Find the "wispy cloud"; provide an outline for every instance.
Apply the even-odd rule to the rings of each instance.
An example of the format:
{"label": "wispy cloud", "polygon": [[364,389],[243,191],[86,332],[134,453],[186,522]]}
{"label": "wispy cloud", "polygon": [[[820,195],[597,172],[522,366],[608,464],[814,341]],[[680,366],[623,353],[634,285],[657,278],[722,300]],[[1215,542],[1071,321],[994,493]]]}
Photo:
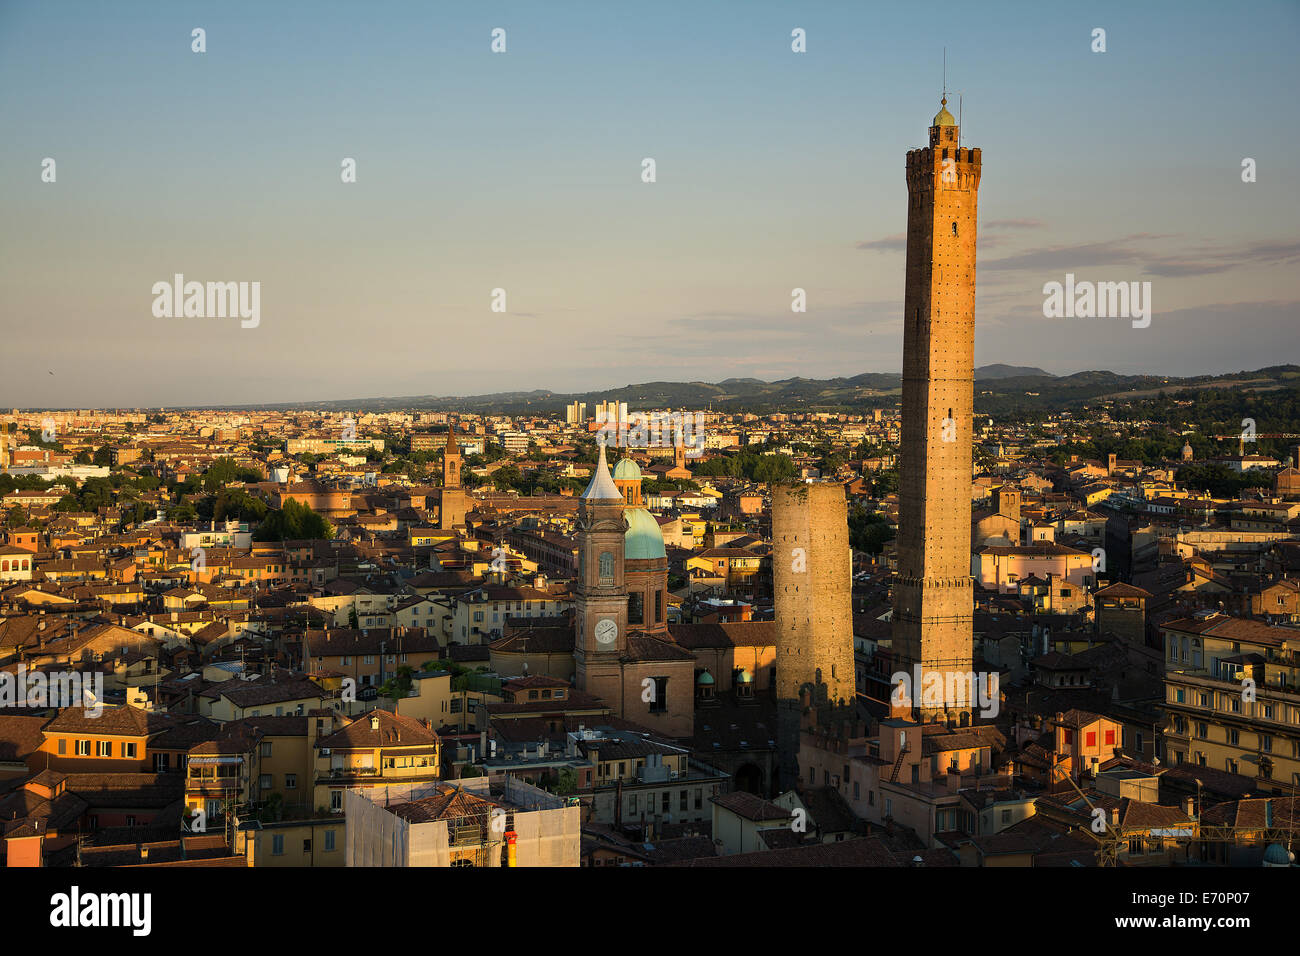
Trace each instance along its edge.
{"label": "wispy cloud", "polygon": [[906,251],[906,233],[898,233],[879,239],[861,241],[855,244],[855,248],[865,250],[894,251]]}
{"label": "wispy cloud", "polygon": [[1043,247],[987,261],[979,266],[984,271],[1038,270],[1067,271],[1090,267],[1119,264],[1136,265],[1143,274],[1168,277],[1185,277],[1216,274],[1240,267],[1288,263],[1300,260],[1300,240],[1257,240],[1236,246],[1203,246],[1177,251],[1164,251],[1151,247],[1148,243],[1175,238],[1169,234],[1137,233],[1114,239]]}
{"label": "wispy cloud", "polygon": [[984,228],[993,230],[1006,229],[1031,229],[1044,228],[1047,224],[1042,220],[1026,218],[1013,219],[993,220],[984,224]]}

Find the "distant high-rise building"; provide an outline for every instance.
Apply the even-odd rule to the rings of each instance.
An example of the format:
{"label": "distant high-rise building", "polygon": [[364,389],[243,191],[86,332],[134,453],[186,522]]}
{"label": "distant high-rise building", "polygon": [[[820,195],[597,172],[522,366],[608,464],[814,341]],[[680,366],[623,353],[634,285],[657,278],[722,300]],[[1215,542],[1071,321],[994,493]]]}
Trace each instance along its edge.
{"label": "distant high-rise building", "polygon": [[[969,675],[973,653],[973,586],[970,570],[975,277],[976,273],[977,196],[981,172],[981,150],[961,147],[959,129],[944,99],[929,131],[929,146],[908,151],[906,172],[909,196],[906,255],[898,564],[893,603],[893,646],[910,670]],[[971,701],[944,701],[943,707],[925,703],[917,688],[913,708],[922,720],[967,720],[972,709]]]}
{"label": "distant high-rise building", "polygon": [[566,407],[566,424],[570,426],[581,425],[586,422],[586,403],[575,401]]}
{"label": "distant high-rise building", "polygon": [[622,415],[620,415],[620,404],[615,401],[597,403],[595,407],[595,422],[600,423],[609,423],[612,427],[626,421],[626,402],[622,406]]}

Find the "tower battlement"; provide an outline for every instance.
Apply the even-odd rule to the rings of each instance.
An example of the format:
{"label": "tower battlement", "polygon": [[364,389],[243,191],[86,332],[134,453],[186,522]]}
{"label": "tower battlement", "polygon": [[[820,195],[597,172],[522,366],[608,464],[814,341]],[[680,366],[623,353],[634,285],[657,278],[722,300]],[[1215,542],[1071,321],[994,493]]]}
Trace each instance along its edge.
{"label": "tower battlement", "polygon": [[978,189],[982,165],[981,150],[977,148],[926,148],[914,149],[907,154],[906,177],[914,205],[921,195],[948,190],[956,192],[969,192]]}

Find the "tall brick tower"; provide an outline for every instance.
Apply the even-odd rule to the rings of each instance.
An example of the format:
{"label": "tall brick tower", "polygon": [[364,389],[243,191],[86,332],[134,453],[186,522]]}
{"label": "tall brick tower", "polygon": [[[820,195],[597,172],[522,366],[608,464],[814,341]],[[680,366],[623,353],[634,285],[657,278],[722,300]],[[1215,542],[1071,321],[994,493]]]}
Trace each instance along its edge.
{"label": "tall brick tower", "polygon": [[[945,97],[929,131],[929,146],[907,152],[906,174],[909,195],[905,286],[898,564],[893,603],[893,645],[910,671],[919,663],[923,673],[970,673],[973,648],[973,584],[970,574],[974,315],[976,264],[977,197],[981,168],[981,150],[960,147],[959,128],[947,109]],[[914,709],[922,720],[961,720],[973,710],[968,699],[962,707],[947,699],[943,706],[925,705],[917,687],[913,690]]]}
{"label": "tall brick tower", "polygon": [[775,602],[778,735],[781,789],[792,787],[798,775],[797,763],[802,693],[807,688],[813,704],[820,710],[856,701],[851,598],[852,574],[845,491],[839,482],[775,486],[772,492],[772,561]]}

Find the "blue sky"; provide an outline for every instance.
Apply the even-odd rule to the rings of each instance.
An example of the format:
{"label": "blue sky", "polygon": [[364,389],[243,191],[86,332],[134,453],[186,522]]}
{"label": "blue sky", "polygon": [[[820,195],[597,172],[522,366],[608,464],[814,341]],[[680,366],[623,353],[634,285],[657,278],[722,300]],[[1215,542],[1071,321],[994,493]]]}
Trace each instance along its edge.
{"label": "blue sky", "polygon": [[[1000,4],[746,3],[5,3],[0,18],[0,345],[7,358],[0,407],[225,404],[542,388],[579,392],[652,380],[849,375],[900,368],[906,149],[922,144],[939,99],[945,45],[949,91],[963,91],[963,143],[982,147],[976,362],[1036,365],[1061,374],[1087,368],[1188,375],[1299,361],[1297,43],[1297,3]],[[1143,330],[1122,321],[1044,318],[1042,286],[1067,274],[1102,281],[1152,281],[1153,323]],[[262,321],[154,318],[150,288],[180,272],[188,279],[261,282]],[[807,289],[808,313],[789,311],[793,287]],[[342,158],[356,158],[357,183],[340,183]],[[507,30],[507,53],[490,52],[492,28]],[[490,312],[492,289],[506,289],[508,312]],[[192,28],[206,29],[207,53],[191,53]],[[656,159],[658,182],[641,182],[642,158]],[[1242,158],[1258,162],[1258,182],[1241,182]],[[807,53],[790,52],[793,28],[807,31]],[[57,182],[40,181],[43,158],[56,159]],[[1093,28],[1106,29],[1106,53],[1090,51]]]}

